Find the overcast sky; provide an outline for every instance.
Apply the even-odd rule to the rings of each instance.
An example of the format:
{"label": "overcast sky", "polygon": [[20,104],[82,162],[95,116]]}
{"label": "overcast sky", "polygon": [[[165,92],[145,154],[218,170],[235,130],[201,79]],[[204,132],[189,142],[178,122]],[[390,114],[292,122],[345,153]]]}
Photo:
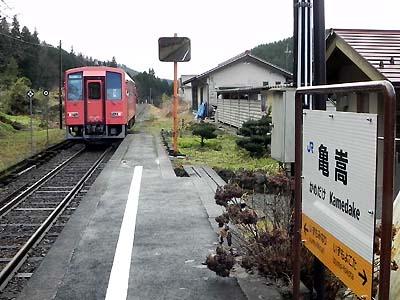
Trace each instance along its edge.
{"label": "overcast sky", "polygon": [[[178,64],[178,74],[198,74],[213,68],[219,63],[257,45],[282,39],[292,35],[293,27],[293,0],[204,0],[200,1],[176,0],[149,0],[131,1],[115,0],[111,1],[77,0],[60,1],[50,0],[4,0],[12,10],[5,11],[10,15],[17,14],[21,24],[38,30],[40,39],[56,46],[61,38],[63,42],[63,48],[69,51],[72,45],[76,53],[81,52],[85,55],[104,60],[111,60],[112,56],[116,57],[118,63],[123,63],[136,70],[143,71],[153,67],[158,77],[165,78],[173,78],[173,64],[158,61],[158,38],[162,36],[173,36],[174,32],[181,36],[188,36],[192,41],[192,61]],[[400,29],[399,16],[400,0],[325,0],[326,28],[359,28],[382,29]]]}

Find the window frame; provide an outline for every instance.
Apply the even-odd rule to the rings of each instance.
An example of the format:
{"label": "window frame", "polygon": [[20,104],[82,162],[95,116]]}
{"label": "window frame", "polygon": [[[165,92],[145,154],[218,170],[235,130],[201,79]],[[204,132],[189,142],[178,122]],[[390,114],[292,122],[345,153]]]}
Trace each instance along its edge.
{"label": "window frame", "polygon": [[[105,90],[106,94],[106,100],[113,101],[119,101],[123,100],[123,77],[121,73],[120,72],[106,71],[106,80],[105,84],[106,86]],[[115,83],[112,78],[109,77],[114,76],[116,75],[119,77],[119,88],[115,89]],[[114,93],[113,90],[119,90],[119,94],[116,96],[109,96],[111,90],[111,93]],[[115,79],[117,77],[114,77],[114,81]]]}
{"label": "window frame", "polygon": [[[102,88],[101,82],[97,81],[87,82],[87,89],[88,87],[87,96],[88,100],[100,100],[102,99],[102,95],[101,86]],[[94,98],[92,97],[93,95],[92,90],[93,92],[93,88],[91,88],[91,84],[92,86],[94,85],[98,86],[98,97]]]}
{"label": "window frame", "polygon": [[[68,74],[67,79],[67,100],[70,101],[80,101],[84,99],[84,86],[83,88],[84,83],[83,72],[74,72],[76,73],[72,73]],[[72,98],[70,97],[71,93],[70,84],[72,82],[77,82],[75,81],[80,81],[80,96],[78,97]],[[80,75],[80,78],[70,78],[73,76],[77,76],[75,75]],[[74,85],[74,87],[77,87],[77,85]]]}

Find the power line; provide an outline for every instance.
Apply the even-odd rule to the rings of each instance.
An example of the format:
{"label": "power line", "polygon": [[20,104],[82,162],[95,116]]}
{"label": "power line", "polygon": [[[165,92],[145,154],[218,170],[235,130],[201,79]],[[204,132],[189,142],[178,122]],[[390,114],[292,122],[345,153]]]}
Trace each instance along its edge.
{"label": "power line", "polygon": [[6,19],[11,19],[11,17],[4,11],[8,10],[6,11],[12,11],[12,9],[4,0],[0,0],[0,16],[3,17],[8,18]]}
{"label": "power line", "polygon": [[44,47],[51,48],[57,48],[51,45],[41,44],[40,44],[28,42],[18,38],[16,38],[10,35],[3,33],[0,32],[0,35],[4,36],[17,41],[23,43],[28,44],[34,46]]}
{"label": "power line", "polygon": [[1,0],[2,3],[10,10],[11,10],[11,7],[4,1],[6,0]]}

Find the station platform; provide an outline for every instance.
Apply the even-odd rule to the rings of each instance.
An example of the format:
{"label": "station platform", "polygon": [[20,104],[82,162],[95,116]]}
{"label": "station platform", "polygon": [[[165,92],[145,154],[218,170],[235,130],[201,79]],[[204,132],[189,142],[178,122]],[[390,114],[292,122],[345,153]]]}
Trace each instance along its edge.
{"label": "station platform", "polygon": [[43,261],[28,283],[18,299],[42,300],[47,299],[105,299],[109,300],[130,299],[219,299],[240,300],[248,298],[239,285],[236,278],[220,278],[201,264],[211,251],[215,251],[217,238],[210,221],[220,208],[211,205],[213,198],[203,199],[207,193],[189,177],[176,177],[169,160],[157,137],[144,133],[135,133],[127,136],[109,161]]}

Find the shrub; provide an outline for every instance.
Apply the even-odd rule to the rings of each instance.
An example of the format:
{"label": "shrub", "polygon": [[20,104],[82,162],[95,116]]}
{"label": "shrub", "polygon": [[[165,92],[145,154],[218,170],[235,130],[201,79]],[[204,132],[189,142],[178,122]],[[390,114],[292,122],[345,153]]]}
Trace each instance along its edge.
{"label": "shrub", "polygon": [[27,100],[26,93],[29,90],[31,83],[29,79],[24,77],[20,77],[22,78],[18,78],[16,82],[10,86],[6,99],[9,108],[9,112],[13,114],[27,114],[29,111],[29,104]]}
{"label": "shrub", "polygon": [[192,134],[201,137],[201,145],[203,148],[204,144],[205,146],[204,139],[213,139],[217,137],[216,133],[215,132],[216,128],[215,125],[209,123],[205,123],[204,122],[200,123],[197,123],[192,125]]}
{"label": "shrub", "polygon": [[269,115],[264,116],[259,120],[250,120],[244,123],[243,123],[242,127],[238,129],[238,134],[244,137],[237,140],[237,145],[242,148],[243,148],[249,152],[251,156],[256,157],[260,157],[269,153],[269,147],[271,140],[270,131],[271,133],[271,119]]}

